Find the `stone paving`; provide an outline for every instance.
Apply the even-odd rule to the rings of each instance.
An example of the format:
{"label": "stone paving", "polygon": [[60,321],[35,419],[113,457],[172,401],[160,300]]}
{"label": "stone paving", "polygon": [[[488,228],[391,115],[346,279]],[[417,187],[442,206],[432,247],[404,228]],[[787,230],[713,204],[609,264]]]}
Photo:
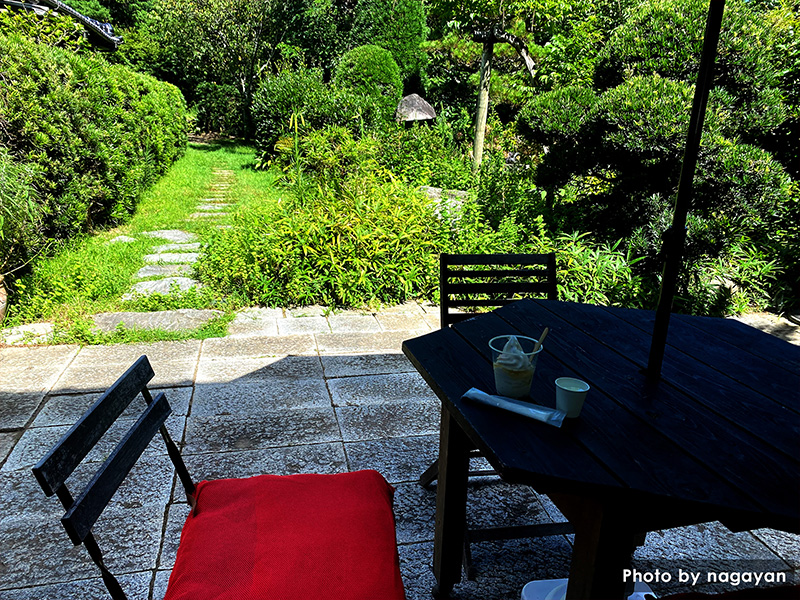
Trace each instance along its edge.
{"label": "stone paving", "polygon": [[[329,473],[368,468],[378,469],[396,488],[395,509],[401,566],[409,600],[428,598],[433,581],[431,567],[436,492],[422,489],[415,481],[437,454],[439,403],[401,352],[402,341],[438,327],[436,307],[413,303],[381,311],[330,314],[319,306],[293,310],[249,309],[237,317],[227,338],[110,346],[0,347],[0,600],[106,598],[99,576],[83,548],[73,548],[59,522],[58,501],[44,497],[30,472],[30,468],[98,396],[139,356],[147,353],[156,373],[152,386],[164,390],[175,411],[167,423],[195,479],[312,472]],[[131,600],[162,598],[187,510],[160,440],[156,439],[95,529],[112,571],[118,574]],[[777,570],[796,574],[800,566],[799,537],[768,530],[732,533],[716,522],[650,534],[635,556],[635,567],[649,571],[666,566],[728,565],[737,560],[763,560]],[[466,599],[517,599],[527,580],[566,577],[571,553],[571,535],[472,545],[478,578],[456,586],[458,597]],[[511,486],[491,477],[471,481],[468,512],[473,525],[494,526],[562,519],[549,500],[522,486]],[[89,460],[102,460],[109,449],[105,444]],[[673,582],[653,587],[661,591],[682,589]],[[88,476],[85,469],[75,475],[76,484]]]}

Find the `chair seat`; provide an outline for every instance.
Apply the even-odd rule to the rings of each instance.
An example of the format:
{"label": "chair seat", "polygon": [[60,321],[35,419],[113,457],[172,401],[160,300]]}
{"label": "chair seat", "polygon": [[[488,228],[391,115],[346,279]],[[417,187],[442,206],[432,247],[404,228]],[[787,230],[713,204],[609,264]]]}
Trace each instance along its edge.
{"label": "chair seat", "polygon": [[164,600],[257,600],[330,599],[345,600],[401,600],[405,597],[399,567],[392,508],[393,488],[374,470],[331,475],[305,474],[285,476],[264,475],[243,479],[229,479],[199,482],[195,496],[196,505],[189,515],[183,529],[175,564]]}

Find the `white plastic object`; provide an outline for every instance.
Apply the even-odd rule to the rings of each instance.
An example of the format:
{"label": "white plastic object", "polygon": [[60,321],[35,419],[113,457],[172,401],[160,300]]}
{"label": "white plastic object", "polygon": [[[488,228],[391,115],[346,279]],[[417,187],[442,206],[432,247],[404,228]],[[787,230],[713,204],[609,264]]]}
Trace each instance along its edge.
{"label": "white plastic object", "polygon": [[[532,581],[525,585],[522,591],[521,600],[565,600],[568,579],[552,579],[550,580],[542,580]],[[634,591],[628,598],[628,600],[649,600],[649,597],[655,598],[657,596],[647,584],[642,582],[635,582],[634,587]]]}

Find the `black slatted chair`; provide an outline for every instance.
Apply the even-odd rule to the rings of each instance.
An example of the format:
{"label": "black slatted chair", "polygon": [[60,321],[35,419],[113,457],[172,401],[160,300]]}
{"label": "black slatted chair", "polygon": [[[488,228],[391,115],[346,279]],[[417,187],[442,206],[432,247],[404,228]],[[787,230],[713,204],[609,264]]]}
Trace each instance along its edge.
{"label": "black slatted chair", "polygon": [[462,320],[472,317],[474,313],[453,311],[453,309],[495,308],[525,297],[537,297],[557,300],[557,286],[555,253],[542,254],[440,254],[440,305],[441,327],[446,327]]}
{"label": "black slatted chair", "polygon": [[[557,286],[555,254],[444,254],[440,255],[440,319],[442,328],[475,316],[473,312],[463,312],[458,309],[497,308],[524,297],[542,297],[552,300],[557,299]],[[438,460],[432,463],[421,476],[418,483],[427,489],[438,476]],[[492,475],[495,471],[471,471],[472,476]],[[471,454],[478,457],[477,450]]]}
{"label": "black slatted chair", "polygon": [[[462,310],[496,308],[525,297],[536,297],[556,300],[558,295],[557,286],[555,254],[444,254],[440,255],[440,319],[442,328],[475,316],[475,312],[466,312]],[[474,579],[475,574],[471,559],[470,542],[556,535],[573,532],[570,523],[551,524],[468,530],[465,534],[464,563],[468,578]],[[438,476],[438,460],[432,463],[420,477],[419,484],[428,489]],[[470,476],[488,476],[496,474],[494,470],[472,470]],[[474,458],[479,457],[481,453],[476,448],[469,455]]]}
{"label": "black slatted chair", "polygon": [[[233,597],[261,600],[289,597],[329,597],[353,600],[380,598],[402,600],[404,596],[396,545],[391,488],[377,471],[366,471],[325,475],[304,474],[284,476],[264,475],[248,478],[193,482],[177,448],[164,425],[171,409],[163,392],[152,396],[146,386],[155,373],[144,355],[111,386],[32,470],[47,497],[57,495],[66,512],[61,521],[74,545],[83,544],[98,567],[112,600],[127,600],[122,587],[106,565],[91,528],[157,432],[161,434],[192,509],[183,528],[176,561],[164,600],[208,600]],[[144,397],[147,406],[76,499],[66,487],[66,480],[139,393]]]}

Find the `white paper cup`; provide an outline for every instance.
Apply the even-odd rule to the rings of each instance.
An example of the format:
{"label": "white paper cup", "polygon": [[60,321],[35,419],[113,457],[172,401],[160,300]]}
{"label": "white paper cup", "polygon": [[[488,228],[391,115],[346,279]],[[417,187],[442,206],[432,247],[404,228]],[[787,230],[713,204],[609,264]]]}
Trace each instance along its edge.
{"label": "white paper cup", "polygon": [[556,379],[556,401],[557,409],[565,412],[567,418],[575,418],[579,416],[587,393],[591,387],[585,382],[576,378],[566,377]]}

